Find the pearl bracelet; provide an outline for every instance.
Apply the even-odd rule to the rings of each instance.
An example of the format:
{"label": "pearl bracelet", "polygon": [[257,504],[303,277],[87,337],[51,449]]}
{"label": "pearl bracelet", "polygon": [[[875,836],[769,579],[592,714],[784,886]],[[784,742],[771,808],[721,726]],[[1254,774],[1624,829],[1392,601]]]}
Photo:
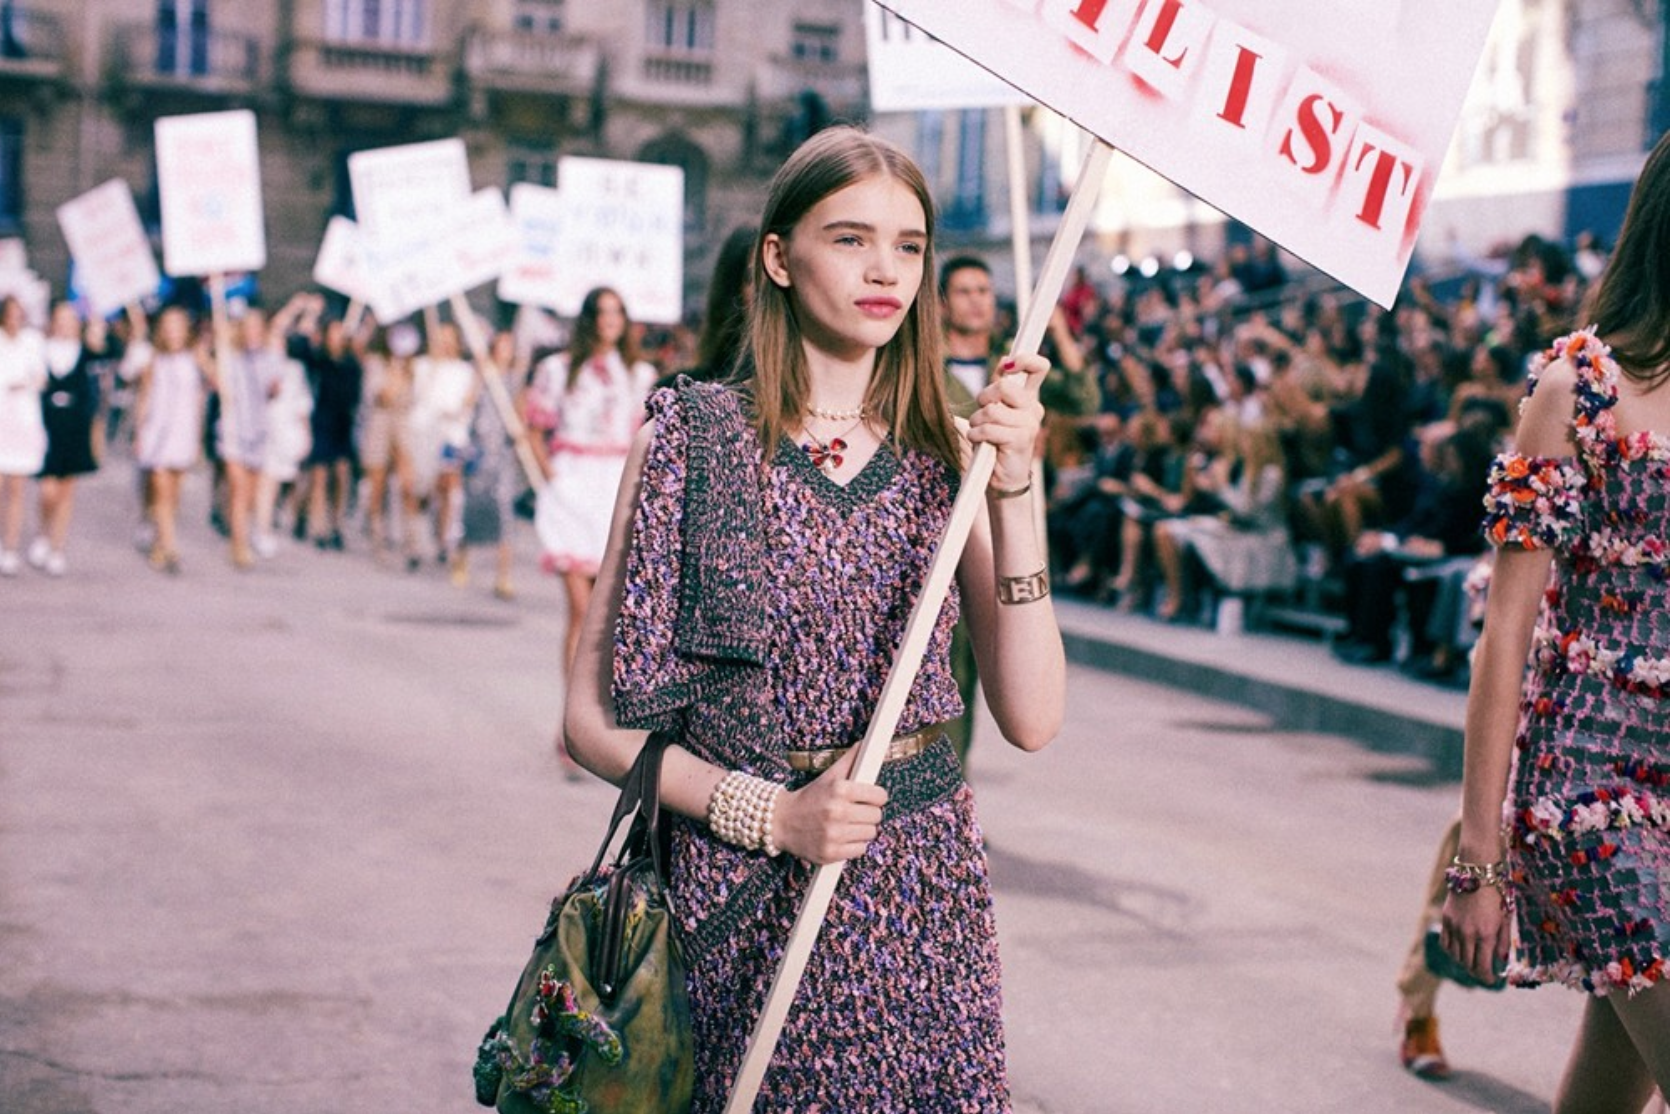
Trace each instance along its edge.
{"label": "pearl bracelet", "polygon": [[707,815],[710,828],[718,838],[747,850],[764,850],[768,856],[776,856],[780,850],[775,844],[772,831],[777,800],[784,790],[783,785],[740,771],[734,770],[727,773],[716,788],[708,806]]}

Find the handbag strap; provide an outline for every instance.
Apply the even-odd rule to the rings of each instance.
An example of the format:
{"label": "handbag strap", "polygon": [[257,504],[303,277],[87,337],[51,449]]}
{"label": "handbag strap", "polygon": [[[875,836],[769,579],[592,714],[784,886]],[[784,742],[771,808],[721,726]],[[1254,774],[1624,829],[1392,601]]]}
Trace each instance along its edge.
{"label": "handbag strap", "polygon": [[667,738],[657,731],[649,735],[623,782],[621,791],[602,841],[589,873],[595,876],[600,870],[621,823],[629,817],[635,818],[627,839],[629,846],[640,829],[646,834],[655,856],[657,871],[662,869],[659,841],[659,780],[661,760],[666,748]]}

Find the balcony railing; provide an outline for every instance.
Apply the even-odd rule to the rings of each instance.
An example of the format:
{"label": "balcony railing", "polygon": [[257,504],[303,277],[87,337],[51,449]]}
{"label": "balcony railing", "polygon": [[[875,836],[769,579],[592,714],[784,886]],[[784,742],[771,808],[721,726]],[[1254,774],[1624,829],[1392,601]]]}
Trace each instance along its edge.
{"label": "balcony railing", "polygon": [[246,93],[254,91],[261,77],[261,50],[259,41],[251,36],[205,29],[159,27],[154,23],[130,23],[117,27],[115,59],[119,78],[127,84],[150,87],[171,87],[205,92]]}
{"label": "balcony railing", "polygon": [[0,74],[54,77],[62,73],[65,57],[65,36],[62,24],[57,15],[10,3],[0,3]]}
{"label": "balcony railing", "polygon": [[714,75],[714,64],[710,57],[674,52],[645,55],[643,73],[648,81],[671,85],[702,87],[712,84]]}
{"label": "balcony railing", "polygon": [[596,43],[567,34],[515,33],[476,31],[468,38],[464,66],[473,82],[494,87],[572,95],[586,95],[593,90],[600,65],[601,54]]}
{"label": "balcony railing", "polygon": [[298,41],[290,54],[288,84],[297,93],[322,99],[385,103],[443,104],[453,98],[453,73],[445,59],[432,48],[363,41]]}
{"label": "balcony railing", "polygon": [[756,77],[759,96],[766,101],[790,101],[806,90],[813,90],[838,111],[850,111],[860,104],[867,91],[867,82],[864,68],[858,65],[781,56],[775,56],[759,64]]}

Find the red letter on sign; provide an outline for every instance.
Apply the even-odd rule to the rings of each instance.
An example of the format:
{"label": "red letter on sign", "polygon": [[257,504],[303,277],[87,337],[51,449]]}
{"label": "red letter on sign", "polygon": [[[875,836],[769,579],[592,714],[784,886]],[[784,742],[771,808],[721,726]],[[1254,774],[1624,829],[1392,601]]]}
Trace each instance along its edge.
{"label": "red letter on sign", "polygon": [[[1165,57],[1164,52],[1166,41],[1174,26],[1181,6],[1180,0],[1162,0],[1162,6],[1155,18],[1153,26],[1145,42],[1146,48],[1174,68],[1179,68],[1188,51],[1186,46],[1173,57]],[[1086,0],[1087,5],[1093,0]]]}
{"label": "red letter on sign", "polygon": [[1239,128],[1245,128],[1244,119],[1254,73],[1261,56],[1244,46],[1237,46],[1237,58],[1229,89],[1222,109],[1217,117]]}
{"label": "red letter on sign", "polygon": [[1108,0],[1080,0],[1077,6],[1071,13],[1072,17],[1078,20],[1087,29],[1094,34],[1099,30],[1097,25],[1105,10]]}
{"label": "red letter on sign", "polygon": [[1362,201],[1355,215],[1358,221],[1376,231],[1405,232],[1424,162],[1418,152],[1365,123],[1354,142],[1341,187],[1342,195],[1362,197]]}
{"label": "red letter on sign", "polygon": [[1130,28],[1138,0],[1044,0],[1039,9],[1047,25],[1064,35],[1071,43],[1103,64],[1111,64]]}
{"label": "red letter on sign", "polygon": [[1134,75],[1167,97],[1177,101],[1190,96],[1189,84],[1203,54],[1216,17],[1202,4],[1180,0],[1153,0],[1136,22],[1131,43],[1124,56],[1124,61]]}
{"label": "red letter on sign", "polygon": [[[1280,149],[1281,154],[1306,174],[1316,174],[1326,169],[1331,159],[1331,138],[1343,121],[1343,113],[1320,93],[1311,93],[1299,103],[1297,124],[1311,153],[1311,160],[1308,165],[1301,165],[1294,149],[1294,130],[1290,127],[1284,137]],[[1324,108],[1331,117],[1331,123],[1324,123],[1321,114]]]}
{"label": "red letter on sign", "polygon": [[1375,152],[1373,145],[1365,144],[1360,148],[1355,164],[1356,170],[1361,170],[1364,159],[1376,153],[1375,165],[1371,173],[1363,205],[1357,215],[1358,219],[1369,225],[1378,229],[1393,171],[1397,167],[1402,167],[1402,184],[1398,191],[1399,196],[1406,195],[1411,183],[1412,169],[1408,163],[1385,151]]}

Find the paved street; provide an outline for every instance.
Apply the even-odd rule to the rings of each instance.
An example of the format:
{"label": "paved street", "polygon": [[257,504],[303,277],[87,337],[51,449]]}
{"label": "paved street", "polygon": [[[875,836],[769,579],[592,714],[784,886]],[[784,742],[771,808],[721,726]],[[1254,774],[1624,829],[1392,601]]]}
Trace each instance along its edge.
{"label": "paved street", "polygon": [[[522,565],[517,603],[494,601],[484,568],[470,590],[452,589],[432,561],[416,576],[372,565],[356,532],[344,556],[292,549],[249,575],[236,575],[203,524],[204,477],[188,482],[182,578],[152,574],[128,542],[134,515],[129,469],[117,461],[86,488],[66,579],[0,581],[0,1102],[4,1114],[468,1112],[474,1042],[502,1006],[551,895],[591,854],[613,792],[598,783],[565,783],[548,750],[562,701],[556,658],[564,619],[557,585]],[[976,744],[974,770],[997,888],[1016,1109],[1054,1114],[1213,1112],[1529,1112],[1546,1109],[1575,1021],[1579,1000],[1568,992],[1444,993],[1439,1006],[1457,1078],[1437,1086],[1407,1078],[1395,1063],[1393,978],[1409,939],[1433,845],[1456,804],[1456,784],[1435,780],[1421,762],[1329,736],[1275,732],[1259,713],[1076,667],[1065,736],[1039,757],[1003,751],[988,732]]]}

